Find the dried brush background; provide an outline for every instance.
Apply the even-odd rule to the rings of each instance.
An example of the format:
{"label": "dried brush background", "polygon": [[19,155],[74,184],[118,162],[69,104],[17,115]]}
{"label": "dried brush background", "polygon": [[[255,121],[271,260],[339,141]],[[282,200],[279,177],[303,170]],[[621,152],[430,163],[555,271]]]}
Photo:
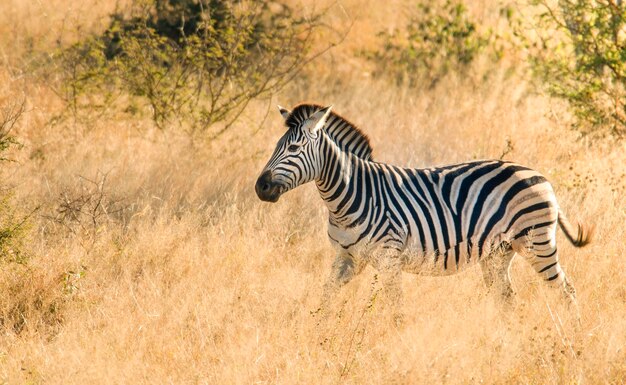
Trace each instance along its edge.
{"label": "dried brush background", "polygon": [[[624,384],[626,376],[626,159],[624,143],[589,139],[570,129],[570,115],[564,104],[534,91],[521,74],[509,70],[525,60],[511,53],[496,65],[490,59],[475,62],[477,76],[446,76],[430,87],[409,87],[372,75],[372,65],[360,52],[377,48],[379,32],[403,28],[411,1],[343,1],[335,3],[291,2],[298,9],[328,8],[323,22],[332,27],[317,39],[321,48],[351,26],[344,41],[309,65],[300,76],[270,100],[288,106],[304,100],[331,105],[370,135],[377,160],[418,167],[503,156],[542,171],[554,184],[559,201],[570,217],[596,225],[596,240],[586,248],[576,250],[559,234],[561,261],[577,289],[583,324],[578,331],[561,300],[542,284],[524,261],[515,260],[512,271],[516,300],[512,313],[505,317],[483,285],[479,268],[449,278],[403,276],[405,325],[395,327],[378,296],[380,286],[374,270],[368,269],[342,291],[327,322],[320,322],[315,312],[333,255],[325,234],[326,212],[313,185],[289,193],[274,206],[258,201],[253,183],[284,129],[279,113],[267,110],[267,101],[253,101],[229,130],[215,140],[174,129],[159,129],[150,118],[115,112],[85,120],[59,117],[65,106],[56,94],[28,71],[30,52],[41,52],[79,40],[84,33],[102,30],[117,2],[97,0],[32,2],[5,0],[0,5],[0,107],[26,101],[10,132],[20,144],[2,153],[0,186],[6,198],[0,206],[0,225],[8,218],[27,219],[14,245],[5,247],[0,262],[0,382],[9,384],[166,383],[247,384],[404,384],[425,383]],[[468,12],[482,24],[497,27],[501,21],[495,2],[479,1],[468,3]]]}

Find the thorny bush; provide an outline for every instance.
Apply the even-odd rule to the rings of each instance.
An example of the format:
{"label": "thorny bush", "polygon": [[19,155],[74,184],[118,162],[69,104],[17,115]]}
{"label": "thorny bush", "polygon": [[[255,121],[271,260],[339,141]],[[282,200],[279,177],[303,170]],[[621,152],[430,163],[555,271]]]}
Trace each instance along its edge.
{"label": "thorny bush", "polygon": [[309,48],[313,33],[321,26],[320,15],[296,15],[290,7],[278,1],[264,0],[259,1],[177,0],[158,0],[149,2],[134,2],[129,11],[112,14],[109,27],[102,34],[89,37],[61,51],[53,59],[55,76],[59,76],[56,91],[66,102],[69,110],[76,119],[84,112],[106,111],[114,107],[136,114],[147,112],[159,128],[174,125],[190,132],[208,132],[214,137],[227,130],[251,101],[257,98],[266,98],[282,88],[301,71],[305,64],[322,52],[311,53]]}
{"label": "thorny bush", "polygon": [[534,3],[540,11],[533,26],[536,33],[536,39],[523,37],[531,54],[533,69],[538,78],[543,82],[551,95],[566,100],[577,118],[576,127],[586,134],[610,135],[617,138],[623,137],[626,133],[626,7],[623,3],[612,0],[560,0],[557,5],[540,0]]}
{"label": "thorny bush", "polygon": [[426,1],[419,1],[410,16],[406,28],[393,34],[383,30],[379,35],[383,46],[377,50],[364,53],[375,65],[375,75],[391,75],[397,83],[412,86],[423,84],[433,86],[443,77],[451,72],[463,72],[489,44],[493,35],[491,31],[480,31],[477,27],[477,23],[471,19],[463,2],[454,0],[448,0],[442,5],[436,4]]}

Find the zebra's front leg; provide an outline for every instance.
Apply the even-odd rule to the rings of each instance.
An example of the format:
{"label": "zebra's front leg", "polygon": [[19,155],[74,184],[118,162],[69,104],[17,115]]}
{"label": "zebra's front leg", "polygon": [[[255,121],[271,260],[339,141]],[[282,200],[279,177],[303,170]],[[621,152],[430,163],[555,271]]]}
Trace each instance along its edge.
{"label": "zebra's front leg", "polygon": [[314,313],[318,318],[316,325],[316,332],[320,339],[318,344],[325,345],[334,333],[328,329],[329,310],[332,308],[333,301],[341,287],[345,285],[363,270],[365,263],[354,258],[350,254],[339,253],[336,257],[332,265],[331,271],[323,288],[323,293],[320,305]]}
{"label": "zebra's front leg", "polygon": [[332,300],[336,295],[340,288],[349,282],[362,271],[365,265],[364,263],[356,261],[353,257],[348,254],[338,254],[335,259],[332,265],[331,272],[324,286],[322,300],[319,310],[324,314],[328,308]]}

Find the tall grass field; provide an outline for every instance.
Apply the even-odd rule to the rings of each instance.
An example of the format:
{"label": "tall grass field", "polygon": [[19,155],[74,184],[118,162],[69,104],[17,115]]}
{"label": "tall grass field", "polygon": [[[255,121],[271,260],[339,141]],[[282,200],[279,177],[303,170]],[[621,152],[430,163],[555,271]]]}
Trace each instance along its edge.
{"label": "tall grass field", "polygon": [[[110,0],[1,1],[0,8],[0,110],[10,137],[0,168],[0,383],[16,384],[626,384],[626,142],[609,136],[586,135],[574,127],[576,117],[565,100],[552,97],[524,69],[531,60],[504,43],[496,60],[486,47],[463,72],[453,67],[433,81],[406,81],[385,73],[369,53],[383,48],[382,32],[392,35],[403,31],[416,9],[415,1],[295,0],[286,3],[297,13],[323,12],[318,33],[309,42],[314,53],[330,48],[308,64],[283,87],[261,98],[253,98],[229,128],[218,135],[181,129],[175,119],[157,127],[150,115],[129,108],[93,109],[74,115],[59,91],[60,80],[39,65],[75,43],[102,32],[109,24],[111,14],[129,4]],[[377,161],[412,167],[429,167],[477,159],[504,158],[540,171],[552,182],[560,205],[571,220],[596,226],[592,244],[577,250],[558,231],[560,262],[577,291],[582,323],[579,327],[560,295],[546,285],[522,258],[515,258],[511,271],[515,300],[507,313],[484,285],[479,266],[446,278],[403,274],[403,324],[396,326],[382,296],[377,271],[370,267],[342,289],[324,320],[317,311],[335,253],[326,236],[327,211],[313,183],[287,193],[275,205],[259,201],[253,185],[286,128],[275,104],[290,107],[304,101],[330,105],[369,136]],[[508,25],[497,1],[467,1],[466,15],[483,31],[506,36]],[[528,19],[535,12],[533,6],[519,1],[508,6]],[[124,104],[130,96],[122,94],[115,103]],[[84,99],[102,103],[95,93]]]}

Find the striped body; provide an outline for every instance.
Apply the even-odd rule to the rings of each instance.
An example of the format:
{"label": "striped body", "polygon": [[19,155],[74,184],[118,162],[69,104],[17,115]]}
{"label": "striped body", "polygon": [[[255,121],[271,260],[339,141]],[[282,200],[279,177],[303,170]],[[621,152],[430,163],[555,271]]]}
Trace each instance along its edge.
{"label": "striped body", "polygon": [[[374,251],[393,249],[401,254],[403,270],[416,273],[439,275],[454,273],[490,254],[495,248],[512,247],[521,250],[532,246],[543,259],[535,261],[542,268],[553,262],[549,257],[555,250],[553,239],[558,217],[558,208],[552,188],[545,178],[537,172],[513,163],[498,161],[480,161],[430,169],[407,169],[360,159],[355,156],[345,157],[341,168],[349,168],[352,176],[334,186],[318,181],[320,192],[330,211],[328,235],[335,247],[354,256],[367,259]],[[554,268],[551,277],[559,272]]]}
{"label": "striped body", "polygon": [[338,252],[326,287],[325,297],[335,289],[348,282],[368,264],[387,274],[389,282],[397,281],[400,271],[431,275],[452,274],[478,262],[488,286],[497,285],[505,298],[512,294],[508,269],[515,254],[520,253],[543,278],[562,287],[569,298],[574,299],[574,289],[567,281],[558,261],[556,230],[558,223],[570,241],[577,247],[584,246],[590,240],[590,232],[581,226],[575,229],[561,211],[550,183],[538,172],[511,162],[496,160],[486,160],[426,169],[408,169],[374,161],[369,141],[363,133],[348,121],[320,106],[305,104],[296,107],[292,112],[280,108],[288,129],[279,141],[274,152],[255,186],[258,197],[265,201],[276,202],[283,193],[314,180],[329,212],[328,236]]}

